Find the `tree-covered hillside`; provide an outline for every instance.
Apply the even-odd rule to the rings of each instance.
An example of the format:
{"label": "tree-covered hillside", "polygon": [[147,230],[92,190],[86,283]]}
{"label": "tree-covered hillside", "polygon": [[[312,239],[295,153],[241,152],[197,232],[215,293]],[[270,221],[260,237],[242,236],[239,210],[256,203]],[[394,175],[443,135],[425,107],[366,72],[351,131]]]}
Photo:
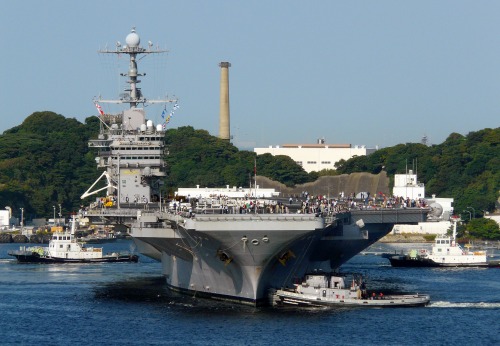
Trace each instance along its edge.
{"label": "tree-covered hillside", "polygon": [[[167,172],[166,184],[171,192],[178,187],[193,187],[197,185],[209,187],[229,186],[248,186],[253,176],[256,162],[257,174],[280,182],[288,186],[314,181],[319,175],[333,175],[356,172],[379,173],[383,168],[391,178],[396,173],[403,173],[408,169],[416,170],[420,181],[426,184],[427,193],[443,197],[455,197],[455,211],[460,212],[468,207],[474,208],[477,217],[485,210],[493,212],[500,188],[500,128],[472,132],[465,136],[452,133],[443,144],[428,147],[421,144],[403,144],[381,149],[366,157],[358,157],[339,163],[336,171],[307,173],[288,156],[273,156],[266,154],[257,156],[252,152],[239,150],[230,143],[212,136],[206,130],[196,130],[191,127],[182,127],[166,131],[165,143],[169,153],[166,158]],[[101,173],[96,169],[95,159],[96,153],[88,149],[88,139],[97,137],[99,121],[96,117],[87,118],[85,124],[51,112],[35,112],[20,125],[4,132],[0,137],[0,208],[11,207],[16,217],[20,214],[19,208],[24,208],[26,220],[36,217],[52,217],[54,207],[61,203],[64,214],[77,210],[82,203],[80,197]]]}
{"label": "tree-covered hillside", "polygon": [[203,187],[238,186],[249,186],[249,180],[253,178],[255,166],[258,170],[257,173],[291,186],[295,184],[307,182],[311,179],[308,174],[290,158],[286,156],[261,155],[256,158],[255,153],[248,151],[240,151],[229,142],[210,135],[206,130],[196,130],[189,126],[176,129],[169,129],[166,134],[165,142],[170,154],[166,157],[168,177],[167,183],[171,190],[180,187],[192,187],[199,185]]}
{"label": "tree-covered hillside", "polygon": [[[4,132],[0,137],[0,207],[11,206],[14,216],[20,217],[20,208],[24,208],[24,215],[26,220],[38,217],[52,217],[55,205],[58,214],[60,203],[64,215],[77,210],[81,204],[87,204],[89,200],[81,202],[80,197],[97,178],[100,174],[96,167],[95,159],[96,153],[88,149],[88,140],[97,137],[99,122],[97,117],[87,118],[84,124],[51,112],[35,112],[20,125]],[[166,157],[168,175],[165,181],[171,192],[180,186],[189,187],[197,185],[210,187],[225,186],[249,186],[249,179],[253,177],[256,158],[255,153],[248,151],[240,151],[230,143],[212,136],[206,130],[196,130],[191,127],[183,127],[176,129],[168,129],[164,141],[170,153]],[[308,181],[310,176],[289,157],[274,157],[267,154],[257,158],[257,165],[260,175],[264,175],[288,185]]]}
{"label": "tree-covered hillside", "polygon": [[65,211],[78,209],[80,201],[80,196],[88,187],[88,183],[95,180],[96,170],[94,156],[88,152],[87,140],[97,134],[98,124],[98,118],[89,118],[86,124],[82,124],[76,120],[67,118],[52,112],[36,112],[31,115],[20,125],[4,132],[0,139],[0,207],[10,206],[16,216],[19,212],[19,208],[24,208],[24,214],[27,219],[35,217],[47,217],[53,215],[53,205],[59,210],[58,203]]}
{"label": "tree-covered hillside", "polygon": [[429,147],[422,144],[413,144],[409,143],[381,149],[366,157],[357,157],[338,163],[337,168],[338,173],[367,172],[378,173],[383,169],[392,177],[397,173],[405,173],[409,168],[417,172],[419,181],[425,183],[427,195],[435,194],[439,197],[453,197],[455,201],[455,211],[460,214],[464,209],[475,210],[476,216],[480,216],[486,211],[493,211],[499,196],[500,186],[500,128],[471,132],[465,136],[453,132],[442,144]]}

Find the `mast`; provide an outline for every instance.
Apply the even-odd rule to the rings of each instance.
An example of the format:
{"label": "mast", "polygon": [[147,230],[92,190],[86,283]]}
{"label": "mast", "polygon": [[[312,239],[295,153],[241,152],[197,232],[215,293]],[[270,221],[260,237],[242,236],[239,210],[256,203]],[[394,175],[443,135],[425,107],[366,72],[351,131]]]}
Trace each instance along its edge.
{"label": "mast", "polygon": [[[126,37],[124,46],[118,41],[114,50],[99,50],[98,53],[106,54],[125,55],[129,56],[128,72],[119,74],[127,78],[125,92],[121,94],[118,99],[103,99],[99,96],[93,100],[99,112],[99,119],[102,124],[98,138],[89,141],[89,147],[98,149],[98,154],[96,159],[97,167],[105,169],[105,176],[108,182],[107,187],[106,200],[103,201],[106,207],[140,207],[149,208],[151,202],[155,202],[155,206],[159,206],[162,180],[165,175],[165,167],[164,156],[166,152],[164,141],[166,123],[172,114],[178,108],[177,99],[160,99],[150,100],[144,96],[139,85],[141,77],[147,74],[139,72],[138,63],[143,57],[152,54],[160,54],[168,51],[155,48],[150,40],[146,49],[140,46],[140,38],[133,27],[131,31]],[[174,108],[165,122],[154,125],[153,121],[147,119],[144,107],[148,104],[166,104],[175,103]],[[105,113],[98,103],[128,104],[128,108],[116,114]],[[83,199],[104,189],[90,191],[102,176],[80,197]],[[161,117],[164,118],[166,107]]]}
{"label": "mast", "polygon": [[256,215],[258,211],[257,208],[257,173],[256,162],[256,158],[254,158],[254,182],[255,200],[255,213]]}
{"label": "mast", "polygon": [[453,231],[452,235],[453,239],[453,243],[457,242],[456,241],[457,227],[457,222],[455,219],[453,222]]}
{"label": "mast", "polygon": [[76,227],[76,217],[73,213],[72,218],[70,222],[71,224],[71,234],[70,232],[72,239],[75,235]]}
{"label": "mast", "polygon": [[144,104],[148,103],[152,104],[161,103],[169,103],[176,102],[176,99],[150,100],[145,98],[142,94],[141,90],[137,85],[142,81],[137,78],[147,75],[144,73],[139,73],[137,64],[138,56],[143,55],[167,53],[168,51],[157,48],[153,48],[153,43],[148,40],[148,48],[142,48],[140,45],[140,38],[136,31],[134,26],[125,39],[126,43],[124,46],[118,41],[115,50],[99,50],[98,53],[107,54],[117,54],[115,55],[125,54],[129,55],[129,69],[127,73],[121,73],[120,75],[130,78],[125,82],[130,85],[125,91],[129,94],[123,94],[121,98],[116,100],[108,100],[99,98],[98,101],[104,103],[114,103],[119,104],[128,103],[131,109],[136,108],[138,104]]}

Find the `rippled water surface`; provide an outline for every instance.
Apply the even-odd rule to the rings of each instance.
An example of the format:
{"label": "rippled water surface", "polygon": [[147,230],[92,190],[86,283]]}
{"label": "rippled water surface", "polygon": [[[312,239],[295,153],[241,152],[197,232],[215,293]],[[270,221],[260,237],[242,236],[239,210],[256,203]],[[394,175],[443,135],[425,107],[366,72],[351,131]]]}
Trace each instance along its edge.
{"label": "rippled water surface", "polygon": [[[393,345],[500,345],[500,269],[391,268],[387,259],[375,255],[357,256],[343,266],[342,271],[363,273],[370,288],[381,291],[429,293],[433,302],[425,308],[359,309],[296,309],[250,308],[173,294],[166,289],[161,273],[161,265],[141,255],[139,263],[91,264],[19,264],[7,255],[8,250],[17,248],[19,244],[0,244],[0,345],[68,345],[93,344],[116,345]],[[132,243],[128,241],[119,241],[112,244],[104,244],[105,250],[130,250]],[[373,251],[387,251],[385,245],[376,245]]]}

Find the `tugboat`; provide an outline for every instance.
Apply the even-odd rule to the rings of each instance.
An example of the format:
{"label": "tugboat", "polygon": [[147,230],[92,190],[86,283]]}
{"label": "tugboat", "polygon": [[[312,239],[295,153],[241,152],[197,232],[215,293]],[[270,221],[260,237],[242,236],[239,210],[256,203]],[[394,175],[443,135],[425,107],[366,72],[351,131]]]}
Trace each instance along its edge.
{"label": "tugboat", "polygon": [[456,241],[456,223],[455,221],[452,236],[437,236],[431,250],[432,251],[412,249],[406,255],[390,254],[384,254],[383,257],[388,258],[393,267],[500,267],[500,261],[487,261],[487,251],[471,251],[469,247],[462,248]]}
{"label": "tugboat", "polygon": [[314,274],[305,276],[305,281],[300,284],[295,284],[295,289],[286,289],[272,290],[270,293],[273,306],[283,306],[287,305],[309,307],[333,306],[344,307],[414,307],[427,305],[430,301],[430,296],[423,294],[389,295],[372,293],[371,295],[367,292],[365,283],[361,276],[353,277],[350,287],[346,287],[344,277],[333,275]]}
{"label": "tugboat", "polygon": [[85,263],[108,262],[138,262],[138,256],[130,253],[117,253],[103,254],[103,249],[95,247],[87,247],[78,242],[75,236],[76,220],[74,216],[71,222],[71,231],[57,232],[54,233],[48,247],[29,247],[21,246],[19,250],[14,250],[7,253],[17,258],[18,262],[27,263]]}

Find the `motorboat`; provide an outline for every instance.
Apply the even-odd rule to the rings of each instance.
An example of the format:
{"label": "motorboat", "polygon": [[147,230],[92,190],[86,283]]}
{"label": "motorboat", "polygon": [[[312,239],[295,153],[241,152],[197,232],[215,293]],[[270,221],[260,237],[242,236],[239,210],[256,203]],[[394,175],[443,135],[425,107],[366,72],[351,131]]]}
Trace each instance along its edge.
{"label": "motorboat", "polygon": [[466,246],[462,247],[456,240],[456,223],[455,221],[452,236],[442,235],[437,236],[431,250],[421,249],[412,249],[406,254],[384,254],[383,257],[388,258],[393,267],[496,267],[500,266],[499,261],[489,261],[487,255],[487,251],[479,250],[472,250],[470,246]]}
{"label": "motorboat", "polygon": [[354,276],[348,285],[345,277],[336,275],[313,274],[305,276],[305,280],[299,284],[295,284],[293,289],[279,289],[270,291],[270,297],[273,306],[292,306],[315,307],[327,306],[344,307],[415,307],[428,305],[430,301],[430,296],[425,294],[400,294],[396,295],[392,294],[384,295],[383,293],[369,292],[366,288],[366,284],[361,275]]}
{"label": "motorboat", "polygon": [[76,220],[73,215],[71,231],[56,232],[53,234],[48,247],[35,246],[31,247],[21,246],[19,250],[14,250],[7,253],[15,257],[19,262],[28,263],[84,263],[107,262],[138,262],[138,256],[130,253],[115,252],[104,254],[102,247],[88,247],[78,242],[75,236]]}

